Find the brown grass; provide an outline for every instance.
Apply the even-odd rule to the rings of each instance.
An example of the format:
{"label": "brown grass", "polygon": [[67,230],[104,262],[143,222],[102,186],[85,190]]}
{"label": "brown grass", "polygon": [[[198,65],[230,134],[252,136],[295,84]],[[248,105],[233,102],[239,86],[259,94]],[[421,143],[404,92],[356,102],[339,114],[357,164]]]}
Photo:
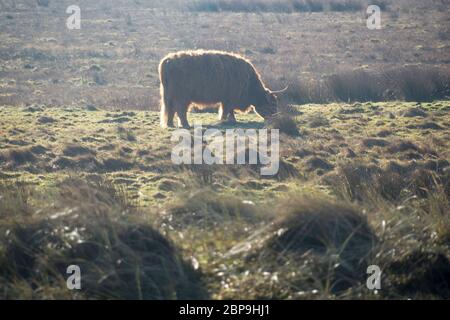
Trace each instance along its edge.
{"label": "brown grass", "polygon": [[[11,18],[1,20],[4,38],[0,50],[0,62],[5,67],[0,96],[0,104],[21,105],[43,104],[50,106],[77,104],[110,109],[158,109],[159,105],[157,64],[169,52],[199,48],[231,51],[244,55],[253,62],[272,89],[279,89],[290,83],[287,99],[299,103],[334,101],[403,99],[408,100],[431,100],[448,95],[448,40],[443,37],[446,24],[445,10],[439,11],[442,6],[439,2],[397,1],[386,8],[400,10],[396,19],[384,14],[385,32],[372,32],[362,27],[359,18],[364,19],[364,10],[346,10],[359,7],[364,1],[354,0],[276,0],[257,0],[250,2],[227,0],[208,0],[212,3],[218,2],[247,7],[244,13],[231,11],[209,12],[194,12],[185,10],[186,6],[203,3],[174,1],[132,3],[120,0],[111,8],[103,1],[87,4],[91,15],[83,18],[86,27],[78,32],[71,32],[69,38],[61,37],[60,17],[55,17],[52,12],[63,12],[66,8],[63,2],[50,2],[48,7],[37,6],[35,1],[24,1],[14,7],[7,7],[3,14]],[[326,2],[334,4],[335,11],[318,12],[313,15],[302,12],[303,2],[310,6]],[[10,40],[16,32],[42,35],[27,43],[20,40],[14,43]],[[28,22],[35,11],[39,10],[39,18],[32,28]],[[284,13],[282,8],[295,5],[300,12]],[[273,31],[269,42],[266,36],[267,24]],[[160,39],[157,45],[150,45],[149,39]],[[258,3],[266,9],[257,12]],[[425,38],[422,29],[429,30]],[[239,33],[244,28],[249,32]],[[390,43],[398,43],[394,48]]]}

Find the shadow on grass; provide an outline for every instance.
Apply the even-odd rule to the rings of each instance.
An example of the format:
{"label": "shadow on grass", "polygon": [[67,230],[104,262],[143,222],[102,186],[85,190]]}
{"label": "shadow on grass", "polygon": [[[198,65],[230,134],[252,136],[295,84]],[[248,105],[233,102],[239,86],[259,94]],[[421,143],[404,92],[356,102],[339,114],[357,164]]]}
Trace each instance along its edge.
{"label": "shadow on grass", "polygon": [[202,124],[202,127],[208,129],[216,129],[220,130],[235,129],[242,129],[246,130],[251,129],[263,129],[265,125],[265,123],[264,122],[256,121],[239,121],[237,122],[217,122],[209,124]]}

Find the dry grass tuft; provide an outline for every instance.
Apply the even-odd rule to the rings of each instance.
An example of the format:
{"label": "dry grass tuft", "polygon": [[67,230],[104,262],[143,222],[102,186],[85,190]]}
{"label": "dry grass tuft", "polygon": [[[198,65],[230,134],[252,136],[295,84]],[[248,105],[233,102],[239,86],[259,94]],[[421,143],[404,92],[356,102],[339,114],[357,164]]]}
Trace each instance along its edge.
{"label": "dry grass tuft", "polygon": [[281,114],[277,115],[268,121],[268,127],[271,129],[279,129],[281,133],[283,133],[290,136],[300,136],[300,132],[298,128],[297,123],[293,117],[287,114]]}
{"label": "dry grass tuft", "polygon": [[285,294],[292,295],[293,291],[302,292],[319,288],[320,294],[327,295],[339,294],[348,288],[362,286],[368,262],[378,240],[374,232],[363,215],[354,206],[322,196],[315,197],[291,197],[277,206],[274,213],[275,221],[269,227],[259,231],[243,244],[236,246],[235,251],[239,252],[238,248],[251,248],[245,252],[246,261],[251,266],[263,268],[269,272],[276,272],[277,278],[276,284],[272,282],[272,292],[268,293],[272,298],[286,298]]}
{"label": "dry grass tuft", "polygon": [[[46,215],[35,213],[33,207],[28,207],[23,191],[11,185],[2,186],[1,195],[9,199],[6,206],[2,200],[0,211],[8,210],[8,216],[2,216],[0,244],[0,283],[3,289],[1,295],[3,299],[26,298],[46,298],[69,299],[78,298],[101,299],[196,299],[206,297],[198,273],[182,260],[173,244],[147,223],[129,203],[124,195],[107,182],[103,182],[92,185],[76,179],[70,179],[61,183],[55,205],[44,210]],[[66,268],[72,264],[80,266],[81,270],[82,291],[73,293],[65,288]]]}
{"label": "dry grass tuft", "polygon": [[217,226],[221,224],[225,221],[257,221],[257,216],[261,214],[254,205],[245,202],[238,198],[231,196],[221,195],[210,190],[204,189],[195,192],[183,195],[179,198],[177,202],[168,207],[166,214],[169,214],[169,220],[176,226],[180,228],[195,225],[198,227],[205,226]]}
{"label": "dry grass tuft", "polygon": [[352,206],[334,200],[323,198],[302,198],[298,199],[291,199],[280,205],[277,209],[280,215],[276,220],[274,224],[274,230],[278,230],[278,235],[266,244],[274,250],[281,253],[291,251],[300,253],[311,249],[319,253],[324,253],[330,250],[336,251],[348,260],[358,261],[365,257],[372,247],[375,241],[375,237],[365,218]]}
{"label": "dry grass tuft", "polygon": [[419,250],[415,250],[405,256],[390,263],[386,268],[385,274],[388,275],[385,284],[394,288],[400,294],[404,296],[411,296],[424,299],[431,298],[450,299],[450,262],[448,258],[444,253]]}

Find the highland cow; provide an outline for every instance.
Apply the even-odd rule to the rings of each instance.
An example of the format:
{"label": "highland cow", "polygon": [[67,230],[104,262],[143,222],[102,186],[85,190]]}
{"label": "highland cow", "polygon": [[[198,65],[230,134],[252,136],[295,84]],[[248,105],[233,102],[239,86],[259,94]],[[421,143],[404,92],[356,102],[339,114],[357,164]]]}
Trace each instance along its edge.
{"label": "highland cow", "polygon": [[238,55],[230,53],[217,51],[204,51],[200,50],[179,52],[170,54],[163,58],[159,66],[159,73],[161,84],[161,127],[173,127],[174,115],[178,116],[180,127],[190,128],[187,119],[187,112],[193,104],[200,107],[215,105],[219,106],[219,120],[224,121],[236,122],[234,111],[246,112],[253,110],[265,120],[277,112],[277,99],[276,94],[286,90],[274,91],[269,90],[263,83],[259,74],[250,61]]}

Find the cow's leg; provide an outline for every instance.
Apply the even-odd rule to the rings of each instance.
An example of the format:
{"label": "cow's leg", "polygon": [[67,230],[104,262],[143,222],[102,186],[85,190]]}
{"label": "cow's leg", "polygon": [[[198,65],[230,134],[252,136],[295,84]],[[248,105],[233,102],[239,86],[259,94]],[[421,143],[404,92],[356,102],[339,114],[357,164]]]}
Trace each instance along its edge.
{"label": "cow's leg", "polygon": [[167,126],[173,128],[174,126],[174,117],[175,113],[174,110],[169,110],[169,112],[167,114]]}
{"label": "cow's leg", "polygon": [[219,109],[219,119],[221,122],[225,122],[227,119],[227,113],[225,112],[225,108],[224,104],[220,104]]}
{"label": "cow's leg", "polygon": [[220,108],[219,111],[219,118],[221,122],[229,122],[233,123],[237,121],[236,120],[234,116],[234,112],[232,107],[229,106],[231,105],[227,103],[223,103]]}
{"label": "cow's leg", "polygon": [[175,111],[173,103],[170,99],[167,98],[166,94],[163,99],[163,101],[161,105],[160,116],[160,123],[161,127],[165,128],[168,127],[174,127],[173,121],[174,117]]}
{"label": "cow's leg", "polygon": [[231,110],[228,114],[227,121],[231,123],[236,123],[237,121],[235,117],[234,111],[232,108]]}
{"label": "cow's leg", "polygon": [[190,126],[187,120],[187,112],[189,105],[188,103],[181,103],[178,105],[177,112],[177,113],[179,121],[179,126],[185,128],[189,129],[190,127]]}
{"label": "cow's leg", "polygon": [[179,125],[184,128],[189,129],[190,127],[190,126],[187,120],[187,114],[185,111],[184,113],[180,113],[182,114],[178,116],[179,120]]}
{"label": "cow's leg", "polygon": [[160,124],[162,128],[173,127],[174,127],[174,117],[175,113],[174,111],[170,109],[168,111],[167,107],[163,107],[165,108],[161,110],[160,120]]}

